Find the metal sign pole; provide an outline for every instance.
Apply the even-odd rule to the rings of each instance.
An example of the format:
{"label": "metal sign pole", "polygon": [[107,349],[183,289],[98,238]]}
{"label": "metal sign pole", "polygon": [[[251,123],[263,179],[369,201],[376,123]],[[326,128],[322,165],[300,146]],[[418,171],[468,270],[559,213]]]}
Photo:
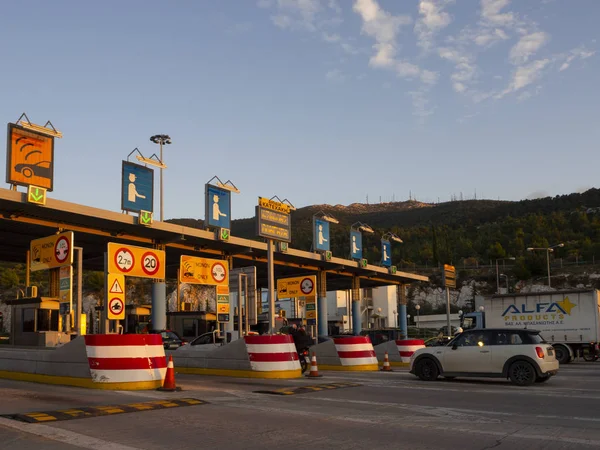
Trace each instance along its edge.
{"label": "metal sign pole", "polygon": [[448,336],[452,336],[451,330],[450,309],[450,292],[449,287],[446,287],[446,306],[447,312],[446,310],[447,320],[447,326]]}
{"label": "metal sign pole", "polygon": [[82,335],[81,324],[81,319],[83,303],[83,247],[74,247],[74,249],[77,253],[77,289],[76,310],[75,319],[76,323],[75,326],[77,334],[80,336]]}
{"label": "metal sign pole", "polygon": [[242,276],[244,280],[244,309],[245,327],[245,331],[247,335],[249,331],[249,305],[248,284],[248,278],[246,274],[243,274]]}
{"label": "metal sign pole", "polygon": [[275,293],[274,270],[274,242],[272,239],[268,239],[267,247],[268,261],[268,289],[269,311],[270,322],[269,329],[270,334],[274,334],[275,330]]}
{"label": "metal sign pole", "polygon": [[242,321],[242,303],[241,299],[242,293],[242,287],[241,282],[242,274],[240,273],[239,272],[238,277],[237,293],[238,319],[237,321],[238,325],[238,337],[241,339],[243,336]]}

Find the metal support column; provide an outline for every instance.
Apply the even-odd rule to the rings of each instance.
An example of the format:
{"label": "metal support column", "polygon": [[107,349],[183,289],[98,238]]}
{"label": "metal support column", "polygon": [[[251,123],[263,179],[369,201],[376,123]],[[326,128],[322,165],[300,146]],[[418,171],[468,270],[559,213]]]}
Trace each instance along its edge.
{"label": "metal support column", "polygon": [[[152,283],[151,298],[152,307],[151,314],[151,329],[161,331],[167,329],[167,323],[166,284],[165,280],[159,280]],[[162,244],[158,244],[154,246],[158,250],[165,250],[165,246]],[[162,206],[161,208],[161,215],[162,213]],[[161,201],[162,199],[162,193],[161,195]]]}
{"label": "metal support column", "polygon": [[317,279],[318,298],[317,299],[317,314],[318,332],[318,336],[328,336],[328,319],[327,296],[326,275],[325,271],[322,270],[318,272]]}
{"label": "metal support column", "polygon": [[76,300],[75,323],[75,328],[77,335],[82,336],[81,319],[83,304],[83,247],[74,247],[76,257],[77,285]]}
{"label": "metal support column", "polygon": [[352,331],[354,335],[359,335],[362,330],[362,317],[360,295],[360,280],[358,276],[353,276],[352,279]]}
{"label": "metal support column", "polygon": [[400,284],[401,285],[397,285],[397,292],[398,314],[398,319],[400,331],[401,338],[406,339],[408,336],[407,310],[407,301],[406,297],[405,286]]}
{"label": "metal support column", "polygon": [[274,335],[275,329],[275,288],[274,265],[274,241],[271,239],[269,239],[267,244],[268,262],[268,291],[269,313],[269,333]]}

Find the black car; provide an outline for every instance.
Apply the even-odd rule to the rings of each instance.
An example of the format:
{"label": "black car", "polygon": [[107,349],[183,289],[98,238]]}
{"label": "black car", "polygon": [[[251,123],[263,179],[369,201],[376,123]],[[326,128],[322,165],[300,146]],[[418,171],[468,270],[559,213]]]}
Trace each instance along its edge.
{"label": "black car", "polygon": [[187,344],[187,341],[183,339],[176,333],[172,331],[168,330],[164,330],[160,331],[156,330],[149,333],[154,334],[161,334],[163,345],[165,349],[176,349],[182,346]]}

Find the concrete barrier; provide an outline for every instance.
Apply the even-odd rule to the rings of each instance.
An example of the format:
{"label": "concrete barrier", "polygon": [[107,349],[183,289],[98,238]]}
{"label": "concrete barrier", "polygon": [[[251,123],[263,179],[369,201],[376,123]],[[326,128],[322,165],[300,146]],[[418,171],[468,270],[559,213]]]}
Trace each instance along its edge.
{"label": "concrete barrier", "polygon": [[378,363],[375,351],[369,337],[367,336],[348,336],[350,337],[336,338],[323,342],[311,348],[310,351],[315,353],[319,369],[324,370],[353,371],[378,371]]}
{"label": "concrete barrier", "polygon": [[[103,358],[102,365],[96,364],[100,361],[99,352],[88,350],[85,337],[80,337],[60,347],[52,348],[12,347],[0,348],[0,378],[42,383],[73,386],[98,389],[117,390],[134,390],[154,388],[162,385],[162,378],[155,379],[151,382],[143,381],[128,381],[124,378],[120,381],[114,378],[92,377],[91,365],[94,365],[94,370],[112,370],[106,367],[115,367],[120,364],[119,360],[126,356],[121,352],[128,347],[119,344],[127,341],[122,340],[131,336],[115,335],[108,335],[113,341],[112,357]],[[165,367],[164,351],[160,335],[156,335],[150,339],[158,338],[163,354],[162,360]],[[103,335],[94,335],[93,338],[98,339]],[[153,359],[157,365],[161,362]],[[90,358],[90,354],[95,355]]]}
{"label": "concrete barrier", "polygon": [[262,335],[260,336],[246,336],[223,346],[212,346],[211,344],[198,346],[184,346],[175,351],[169,353],[173,358],[176,372],[237,377],[274,379],[293,378],[301,377],[301,370],[293,340],[289,335]]}
{"label": "concrete barrier", "polygon": [[380,363],[383,363],[384,359],[385,352],[387,352],[389,360],[391,366],[400,367],[408,367],[408,363],[402,362],[395,340],[385,342],[374,347],[377,358]]}
{"label": "concrete barrier", "polygon": [[402,363],[409,364],[411,356],[417,350],[425,347],[424,341],[420,339],[409,339],[407,340],[397,340],[396,343],[397,349],[400,356]]}
{"label": "concrete barrier", "polygon": [[110,389],[154,389],[162,386],[166,373],[167,364],[161,334],[132,334],[128,335],[85,335],[86,350],[92,381],[97,384],[104,384]]}

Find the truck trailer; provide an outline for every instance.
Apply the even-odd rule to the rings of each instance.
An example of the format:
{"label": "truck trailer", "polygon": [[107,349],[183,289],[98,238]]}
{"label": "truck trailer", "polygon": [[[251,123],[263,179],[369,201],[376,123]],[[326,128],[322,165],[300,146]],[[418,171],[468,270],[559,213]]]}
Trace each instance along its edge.
{"label": "truck trailer", "polygon": [[576,356],[581,356],[588,360],[596,360],[598,356],[598,344],[600,340],[600,291],[593,289],[569,290],[546,292],[503,294],[485,298],[482,310],[464,314],[461,318],[461,326],[464,330],[474,328],[514,328],[538,330],[544,339],[554,346],[557,360],[562,364],[569,363]]}

